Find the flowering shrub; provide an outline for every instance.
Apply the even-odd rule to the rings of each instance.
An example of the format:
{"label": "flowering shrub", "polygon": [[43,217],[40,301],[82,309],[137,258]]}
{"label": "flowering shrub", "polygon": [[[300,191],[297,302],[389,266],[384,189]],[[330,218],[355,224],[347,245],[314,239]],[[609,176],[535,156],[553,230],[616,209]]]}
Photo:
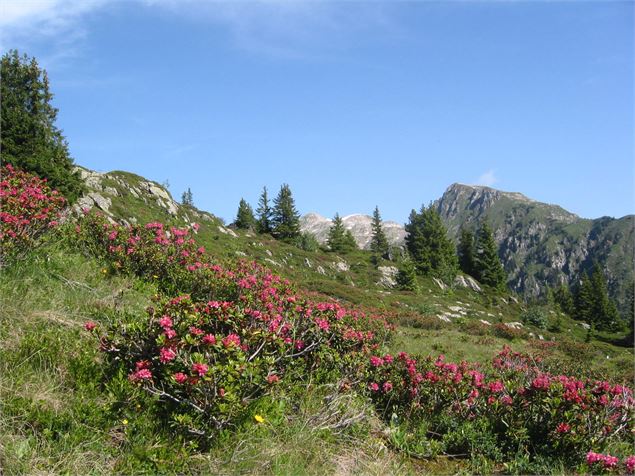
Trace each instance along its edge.
{"label": "flowering shrub", "polygon": [[34,175],[14,169],[10,164],[0,168],[0,246],[2,253],[0,260],[0,264],[18,257],[23,253],[34,246],[38,237],[48,229],[57,226],[61,211],[65,205],[66,201],[58,192],[49,188],[46,182]]}
{"label": "flowering shrub", "polygon": [[395,358],[390,355],[370,357],[368,368],[368,393],[384,414],[397,413],[411,419],[441,424],[447,418],[466,421],[485,420],[498,438],[500,447],[512,453],[523,447],[529,452],[579,459],[584,448],[604,449],[611,443],[629,441],[634,428],[632,419],[635,402],[631,389],[603,381],[581,380],[562,375],[554,375],[541,371],[539,364],[526,355],[514,352],[506,346],[493,361],[491,370],[485,370],[466,362],[446,363],[443,358],[419,360],[403,352]]}
{"label": "flowering shrub", "polygon": [[[380,345],[392,327],[384,318],[344,307],[335,302],[317,302],[298,295],[288,282],[255,263],[241,261],[231,269],[207,262],[204,250],[198,248],[187,229],[166,229],[160,224],[126,227],[110,224],[100,216],[88,215],[75,230],[84,246],[111,260],[116,270],[133,272],[156,281],[166,294],[181,293],[177,297],[160,299],[157,306],[149,309],[146,319],[126,325],[117,325],[101,332],[101,346],[113,365],[124,368],[130,381],[165,400],[180,423],[196,433],[206,433],[208,428],[224,428],[239,416],[247,403],[280,382],[292,382],[304,379],[309,373],[314,376],[348,368],[356,369],[361,355]],[[87,322],[86,328],[95,332],[95,327]]]}
{"label": "flowering shrub", "polygon": [[[209,262],[204,250],[196,245],[190,229],[167,228],[160,223],[127,227],[110,224],[102,217],[88,214],[74,230],[85,249],[110,260],[114,271],[134,273],[156,282],[164,295],[141,319],[103,329],[87,322],[86,329],[100,336],[101,346],[111,366],[123,370],[132,384],[161,398],[164,408],[179,426],[201,436],[231,424],[241,417],[248,403],[278,385],[300,385],[308,378],[335,378],[347,372],[347,389],[354,381],[371,399],[382,416],[394,415],[410,424],[423,423],[444,448],[474,452],[477,439],[489,458],[498,460],[520,454],[563,457],[576,464],[594,465],[600,460],[584,463],[586,451],[605,451],[611,445],[628,443],[633,427],[634,402],[631,389],[599,380],[581,380],[548,372],[539,360],[504,348],[487,368],[469,362],[449,363],[443,357],[422,359],[402,352],[396,356],[377,351],[393,329],[386,319],[306,295],[300,295],[287,281],[254,263],[242,261],[229,268]],[[622,466],[613,466],[629,470],[635,462],[627,458]]]}

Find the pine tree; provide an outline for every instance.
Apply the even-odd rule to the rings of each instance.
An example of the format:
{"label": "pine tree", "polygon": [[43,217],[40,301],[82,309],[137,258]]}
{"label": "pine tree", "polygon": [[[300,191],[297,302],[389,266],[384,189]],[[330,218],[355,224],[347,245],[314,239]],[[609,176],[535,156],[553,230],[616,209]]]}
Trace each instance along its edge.
{"label": "pine tree", "polygon": [[590,324],[590,323],[594,322],[593,314],[594,310],[594,296],[593,289],[590,278],[586,272],[584,272],[577,287],[575,295],[575,318]]}
{"label": "pine tree", "polygon": [[193,195],[191,189],[190,190],[189,186],[187,190],[183,192],[181,199],[181,204],[189,206],[193,206]]}
{"label": "pine tree", "polygon": [[474,263],[476,278],[483,284],[499,289],[504,289],[506,281],[506,275],[497,252],[497,247],[493,237],[492,231],[487,223],[483,222],[477,233],[474,254]]}
{"label": "pine tree", "polygon": [[287,241],[294,241],[300,234],[299,217],[289,185],[283,184],[277,196],[274,201],[274,208],[272,214],[272,233],[276,238]]}
{"label": "pine tree", "polygon": [[472,276],[475,276],[474,250],[474,234],[466,228],[461,227],[460,234],[459,243],[457,246],[457,252],[460,269],[465,273]]}
{"label": "pine tree", "polygon": [[625,340],[627,345],[631,347],[635,344],[635,285],[632,281],[627,288],[626,302],[628,306],[626,313],[625,318],[627,325],[628,333]]}
{"label": "pine tree", "polygon": [[410,215],[409,222],[405,228],[407,233],[406,240],[406,246],[419,274],[440,278],[447,282],[452,282],[458,270],[458,262],[454,244],[447,236],[447,232],[437,211],[431,206],[427,208],[423,206],[418,214],[414,209]]}
{"label": "pine tree", "polygon": [[254,229],[256,222],[254,216],[252,207],[243,199],[241,198],[238,209],[236,219],[234,225],[239,229]]}
{"label": "pine tree", "polygon": [[561,311],[570,316],[575,316],[575,305],[574,298],[569,288],[566,284],[562,284],[562,285],[555,289],[553,294],[555,303],[558,305]]}
{"label": "pine tree", "polygon": [[78,172],[74,170],[74,164],[68,150],[68,146],[61,130],[55,126],[58,110],[51,105],[53,95],[50,91],[47,72],[40,68],[36,60],[25,55],[20,56],[16,50],[12,50],[2,56],[0,64],[0,122],[0,161],[4,164],[9,164],[47,179],[52,188],[59,190],[70,202],[74,202],[84,191],[84,185]]}
{"label": "pine tree", "polygon": [[377,258],[380,257],[387,257],[389,250],[389,244],[382,226],[382,220],[377,205],[373,213],[372,227],[371,250]]}
{"label": "pine tree", "polygon": [[338,213],[336,213],[329,231],[327,241],[330,251],[340,253],[346,253],[355,249],[357,249],[357,245],[351,232],[345,228],[342,220]]}
{"label": "pine tree", "polygon": [[601,267],[595,263],[593,272],[590,279],[592,292],[591,311],[591,320],[595,323],[597,328],[601,330],[615,330],[618,326],[619,317],[616,305],[608,296],[607,284]]}
{"label": "pine tree", "polygon": [[256,211],[258,215],[257,224],[257,229],[259,233],[272,233],[272,210],[269,203],[268,194],[266,186],[265,186],[259,200],[259,204]]}
{"label": "pine tree", "polygon": [[400,289],[410,291],[417,292],[419,289],[417,281],[416,268],[414,263],[411,259],[407,258],[402,261],[396,280],[398,285]]}

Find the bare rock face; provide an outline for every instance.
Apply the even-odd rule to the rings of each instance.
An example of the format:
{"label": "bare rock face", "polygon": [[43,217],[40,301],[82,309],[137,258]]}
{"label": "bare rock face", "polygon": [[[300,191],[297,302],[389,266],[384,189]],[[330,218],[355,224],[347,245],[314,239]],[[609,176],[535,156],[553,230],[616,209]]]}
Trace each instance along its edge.
{"label": "bare rock face", "polygon": [[[353,214],[342,218],[344,226],[347,230],[350,230],[358,245],[362,249],[369,249],[372,236],[372,217],[367,215],[357,214]],[[313,234],[320,244],[326,244],[329,230],[332,225],[332,220],[324,217],[316,213],[310,213],[301,217],[300,222],[301,232]],[[404,242],[406,233],[403,226],[395,222],[387,221],[382,223],[382,227],[391,245],[402,246]]]}
{"label": "bare rock face", "polygon": [[398,274],[398,269],[393,266],[379,266],[378,270],[381,276],[379,280],[376,284],[383,287],[391,289],[397,285],[396,278]]}

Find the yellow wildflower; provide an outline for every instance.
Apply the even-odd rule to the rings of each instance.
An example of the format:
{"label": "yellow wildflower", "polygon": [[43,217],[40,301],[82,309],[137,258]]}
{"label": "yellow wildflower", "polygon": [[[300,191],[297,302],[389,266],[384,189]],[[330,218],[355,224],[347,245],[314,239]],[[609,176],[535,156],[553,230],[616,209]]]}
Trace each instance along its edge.
{"label": "yellow wildflower", "polygon": [[254,416],[254,420],[255,419],[257,423],[263,423],[265,420],[262,416],[257,414],[257,415]]}

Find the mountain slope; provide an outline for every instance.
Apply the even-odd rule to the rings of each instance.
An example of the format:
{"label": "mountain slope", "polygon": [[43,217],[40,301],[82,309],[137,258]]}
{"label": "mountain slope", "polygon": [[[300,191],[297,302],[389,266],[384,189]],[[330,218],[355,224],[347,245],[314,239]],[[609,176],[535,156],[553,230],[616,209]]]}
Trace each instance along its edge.
{"label": "mountain slope", "polygon": [[474,230],[482,220],[487,220],[495,231],[495,238],[513,290],[533,297],[544,291],[544,284],[574,283],[582,271],[590,270],[595,260],[603,267],[607,275],[612,295],[624,304],[625,290],[633,278],[634,234],[634,215],[629,215],[619,219],[604,217],[593,220],[584,219],[557,206],[534,201],[521,194],[501,191],[487,187],[452,184],[435,204],[451,235],[456,240],[461,226]]}

